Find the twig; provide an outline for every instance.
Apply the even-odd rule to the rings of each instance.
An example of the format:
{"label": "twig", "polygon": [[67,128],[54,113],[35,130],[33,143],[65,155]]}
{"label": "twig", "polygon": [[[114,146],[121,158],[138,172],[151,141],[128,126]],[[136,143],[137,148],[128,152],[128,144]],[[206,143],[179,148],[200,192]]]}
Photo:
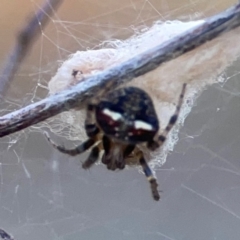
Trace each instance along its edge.
{"label": "twig", "polygon": [[6,115],[0,118],[0,137],[16,132],[32,125],[38,123],[69,109],[83,106],[89,98],[97,94],[100,89],[111,86],[112,89],[119,85],[127,82],[134,78],[144,74],[156,68],[161,64],[177,57],[217,37],[223,33],[232,30],[240,25],[240,3],[235,6],[230,8],[223,12],[212,17],[205,19],[205,22],[198,26],[172,39],[165,43],[160,45],[116,66],[106,70],[98,74],[89,77],[75,86],[69,89],[30,105],[26,107]]}
{"label": "twig", "polygon": [[4,240],[13,240],[13,239],[8,233],[1,229],[0,230],[0,237]]}
{"label": "twig", "polygon": [[64,0],[47,0],[44,4],[34,16],[29,20],[27,25],[20,31],[17,37],[17,42],[9,56],[3,69],[0,79],[0,95],[4,95],[15,73],[18,69],[19,65],[27,54],[31,48],[32,43],[34,42],[50,19],[50,17],[60,4]]}

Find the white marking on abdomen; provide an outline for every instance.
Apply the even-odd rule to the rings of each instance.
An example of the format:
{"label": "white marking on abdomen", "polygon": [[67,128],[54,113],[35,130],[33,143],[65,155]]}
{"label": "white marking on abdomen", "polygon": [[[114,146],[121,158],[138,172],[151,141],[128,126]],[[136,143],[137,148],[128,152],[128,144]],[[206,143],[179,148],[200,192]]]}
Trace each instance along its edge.
{"label": "white marking on abdomen", "polygon": [[111,118],[115,121],[121,119],[122,118],[122,114],[121,114],[117,112],[112,111],[106,108],[103,110],[103,113]]}
{"label": "white marking on abdomen", "polygon": [[136,120],[135,122],[134,120],[134,125],[135,129],[138,129],[151,130],[153,129],[152,125],[149,124],[145,122],[140,120]]}

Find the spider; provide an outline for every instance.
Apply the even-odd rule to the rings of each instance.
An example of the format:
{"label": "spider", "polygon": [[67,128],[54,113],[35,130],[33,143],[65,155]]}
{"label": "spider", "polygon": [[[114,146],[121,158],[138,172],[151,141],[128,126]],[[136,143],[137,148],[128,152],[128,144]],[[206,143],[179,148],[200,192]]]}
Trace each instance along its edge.
{"label": "spider", "polygon": [[61,152],[73,156],[82,153],[92,147],[89,155],[82,165],[83,169],[88,169],[98,160],[101,150],[103,150],[103,154],[101,159],[102,163],[106,165],[109,170],[124,169],[125,165],[130,163],[132,159],[136,159],[138,164],[140,164],[150,184],[152,195],[154,200],[158,201],[160,198],[157,181],[148,165],[143,153],[138,146],[144,145],[152,151],[162,146],[166,139],[168,134],[176,122],[182,105],[186,87],[186,84],[183,84],[176,109],[162,133],[158,136],[159,128],[160,128],[158,119],[151,97],[142,89],[135,87],[127,87],[119,88],[109,93],[105,96],[101,96],[98,100],[90,102],[87,106],[87,114],[85,122],[85,128],[88,139],[74,149],[67,149],[63,146],[57,145],[49,136],[47,132],[45,134],[49,142],[57,149]]}

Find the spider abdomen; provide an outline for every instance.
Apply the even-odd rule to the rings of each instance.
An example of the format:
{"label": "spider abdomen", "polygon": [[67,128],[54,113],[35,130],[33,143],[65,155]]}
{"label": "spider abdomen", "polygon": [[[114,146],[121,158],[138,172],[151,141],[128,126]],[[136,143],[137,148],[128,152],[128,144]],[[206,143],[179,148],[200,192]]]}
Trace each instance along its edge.
{"label": "spider abdomen", "polygon": [[105,134],[118,140],[126,142],[135,144],[143,142],[147,142],[151,140],[155,136],[159,129],[159,124],[157,116],[154,107],[153,103],[150,97],[146,92],[141,89],[134,87],[124,87],[116,90],[110,93],[100,101],[96,107],[96,120],[99,126]]}

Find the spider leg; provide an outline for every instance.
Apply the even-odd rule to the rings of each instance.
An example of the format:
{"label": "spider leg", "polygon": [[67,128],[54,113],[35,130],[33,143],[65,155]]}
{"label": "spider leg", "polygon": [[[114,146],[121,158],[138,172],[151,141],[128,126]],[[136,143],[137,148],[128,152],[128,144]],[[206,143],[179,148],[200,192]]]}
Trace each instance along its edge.
{"label": "spider leg", "polygon": [[125,168],[126,160],[129,155],[130,154],[131,154],[135,147],[135,145],[128,145],[126,146],[120,146],[121,148],[119,149],[121,149],[118,155],[118,159],[117,157],[115,161],[116,168],[120,169],[121,170]]}
{"label": "spider leg", "polygon": [[83,163],[82,165],[83,169],[88,169],[98,160],[100,149],[100,144],[96,145],[98,146],[93,147],[88,157]]}
{"label": "spider leg", "polygon": [[111,160],[109,155],[111,146],[111,142],[109,138],[105,135],[104,135],[102,139],[103,146],[104,150],[104,153],[101,160],[103,164],[107,165],[109,164]]}
{"label": "spider leg", "polygon": [[135,147],[135,145],[127,145],[125,149],[124,148],[124,152],[123,154],[124,160],[126,158],[131,154]]}
{"label": "spider leg", "polygon": [[177,121],[180,111],[183,101],[186,89],[186,83],[184,83],[182,87],[181,93],[179,96],[178,103],[175,110],[174,114],[171,117],[167,125],[164,130],[158,137],[157,141],[151,140],[153,141],[149,141],[147,145],[149,149],[154,150],[159,147],[162,146],[166,139],[168,134]]}
{"label": "spider leg", "polygon": [[159,192],[157,188],[158,186],[157,180],[156,179],[153,175],[151,168],[148,165],[143,155],[143,153],[142,151],[138,149],[140,151],[137,154],[139,158],[139,162],[142,167],[143,170],[150,184],[151,189],[154,200],[158,201],[160,198]]}
{"label": "spider leg", "polygon": [[116,161],[116,164],[117,168],[121,169],[121,170],[125,168],[126,160],[128,156],[132,153],[135,147],[135,145],[127,145],[123,151],[123,156],[121,160],[122,161]]}
{"label": "spider leg", "polygon": [[91,147],[97,140],[96,138],[91,138],[87,140],[75,148],[71,149],[67,149],[63,146],[58,145],[52,140],[47,132],[44,132],[44,134],[49,142],[51,143],[53,147],[57,149],[61,152],[65,154],[72,155],[70,156],[75,156],[82,153]]}
{"label": "spider leg", "polygon": [[110,160],[107,165],[107,168],[110,170],[114,170],[112,171],[117,170],[115,169],[119,167],[118,166],[122,165],[123,159],[123,155],[122,146],[120,144],[114,143],[113,143],[111,147],[108,155],[106,155],[106,158]]}
{"label": "spider leg", "polygon": [[85,127],[86,133],[88,137],[92,137],[98,134],[99,132],[100,131],[95,122],[95,105],[91,103],[90,102],[87,106],[87,110],[85,123]]}

